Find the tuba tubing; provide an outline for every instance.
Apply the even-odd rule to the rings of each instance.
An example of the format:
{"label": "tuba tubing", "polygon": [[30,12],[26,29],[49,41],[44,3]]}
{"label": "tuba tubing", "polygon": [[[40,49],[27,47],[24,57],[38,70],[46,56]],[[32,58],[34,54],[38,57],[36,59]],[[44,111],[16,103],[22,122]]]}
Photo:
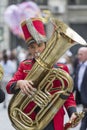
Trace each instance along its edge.
{"label": "tuba tubing", "polygon": [[[63,70],[59,68],[57,69],[52,68],[52,67],[57,61],[66,51],[67,50],[74,45],[81,42],[85,45],[86,45],[86,42],[75,32],[71,29],[65,24],[55,19],[52,19],[52,23],[54,27],[54,32],[53,34],[47,43],[46,49],[44,51],[36,61],[31,70],[27,75],[25,79],[28,80],[32,80],[33,84],[34,82],[34,87],[36,86],[37,90],[36,94],[31,97],[31,98],[27,96],[22,94],[21,91],[14,95],[11,100],[8,107],[8,114],[13,126],[18,130],[41,130],[45,128],[53,118],[58,111],[59,109],[64,103],[72,91],[73,82],[72,79],[68,73],[67,73]],[[35,105],[31,111],[28,113],[26,115],[23,111],[26,106],[33,101]],[[55,80],[57,79],[61,82],[61,86],[58,87],[53,90],[52,86],[53,84],[54,79]],[[34,120],[29,116],[32,112],[36,110],[37,107],[38,109]],[[80,42],[79,42],[78,38],[76,40],[76,35],[79,37],[80,41]],[[67,84],[67,86],[65,86],[65,81]],[[54,93],[52,94],[50,93],[54,91]],[[69,33],[70,31],[70,35],[69,37]],[[69,32],[67,31],[68,29],[69,31]],[[75,38],[74,36],[75,33]]]}

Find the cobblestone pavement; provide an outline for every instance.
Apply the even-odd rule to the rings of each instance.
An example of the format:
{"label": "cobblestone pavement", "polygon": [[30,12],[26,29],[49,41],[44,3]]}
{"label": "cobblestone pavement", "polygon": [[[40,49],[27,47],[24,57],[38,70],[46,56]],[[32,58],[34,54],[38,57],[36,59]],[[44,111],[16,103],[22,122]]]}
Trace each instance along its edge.
{"label": "cobblestone pavement", "polygon": [[[12,126],[8,116],[8,113],[7,108],[3,108],[3,103],[1,103],[0,106],[0,118],[1,116],[0,121],[0,130],[15,130]],[[80,126],[80,123],[78,126],[70,130],[79,130]],[[81,112],[82,107],[81,106],[77,108],[79,113],[80,110]],[[68,116],[65,116],[65,122],[69,121],[68,120]]]}

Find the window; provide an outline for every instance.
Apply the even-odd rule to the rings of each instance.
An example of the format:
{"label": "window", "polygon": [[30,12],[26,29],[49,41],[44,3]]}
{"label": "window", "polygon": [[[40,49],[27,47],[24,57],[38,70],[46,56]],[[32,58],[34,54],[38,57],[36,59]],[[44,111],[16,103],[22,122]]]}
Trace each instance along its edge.
{"label": "window", "polygon": [[4,37],[4,32],[3,27],[0,27],[0,42],[3,41]]}
{"label": "window", "polygon": [[68,0],[68,4],[71,5],[75,5],[76,4],[76,0]]}
{"label": "window", "polygon": [[9,5],[14,4],[18,4],[22,2],[28,1],[30,0],[9,0]]}
{"label": "window", "polygon": [[[69,24],[72,29],[73,29],[82,37],[87,41],[87,23],[72,23],[70,24]],[[72,50],[73,54],[77,54],[76,53],[78,49],[81,45],[79,44],[74,45],[76,46],[71,47],[71,52]]]}
{"label": "window", "polygon": [[68,4],[71,5],[87,5],[87,0],[68,0]]}
{"label": "window", "polygon": [[47,0],[32,0],[35,2],[39,5],[47,5],[48,1],[47,3]]}

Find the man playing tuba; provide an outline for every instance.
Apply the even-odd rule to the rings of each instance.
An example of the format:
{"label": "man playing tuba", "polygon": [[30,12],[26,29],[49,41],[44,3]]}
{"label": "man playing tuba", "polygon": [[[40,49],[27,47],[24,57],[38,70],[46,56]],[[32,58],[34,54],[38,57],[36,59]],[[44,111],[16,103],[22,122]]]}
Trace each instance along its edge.
{"label": "man playing tuba", "polygon": [[[37,90],[37,85],[36,87],[32,80],[26,80],[25,78],[33,66],[35,64],[36,60],[45,49],[46,48],[46,44],[47,40],[46,35],[43,24],[42,19],[38,18],[32,18],[25,21],[23,22],[22,27],[22,28],[24,35],[29,51],[33,56],[33,58],[31,59],[27,59],[21,62],[16,73],[15,73],[13,77],[8,83],[6,87],[8,93],[11,94],[15,94],[20,90],[24,96],[25,94],[31,98],[35,94]],[[76,116],[75,114],[76,110],[76,104],[74,98],[73,93],[71,93],[67,100],[66,100],[64,104],[58,111],[52,120],[44,129],[45,130],[63,130],[64,124],[64,117],[65,113],[64,108],[65,107],[68,113],[70,120],[74,120]],[[32,101],[30,105],[31,106],[26,105],[23,111],[24,113],[28,114],[29,111],[32,110],[34,105]],[[69,73],[68,68],[63,64],[57,64],[56,67],[60,68],[66,71],[66,73]],[[30,115],[30,118],[34,120],[35,118],[35,116],[38,110],[34,110]],[[54,87],[59,86],[59,80],[58,82],[57,80],[53,82],[53,88],[56,88]],[[44,121],[45,123],[45,120]]]}

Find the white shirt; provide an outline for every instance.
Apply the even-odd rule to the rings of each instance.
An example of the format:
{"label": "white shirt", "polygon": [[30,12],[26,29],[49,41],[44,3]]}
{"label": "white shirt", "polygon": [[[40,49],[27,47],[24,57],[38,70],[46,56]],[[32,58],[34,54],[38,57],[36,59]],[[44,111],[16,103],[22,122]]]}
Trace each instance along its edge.
{"label": "white shirt", "polygon": [[78,89],[80,92],[81,88],[81,84],[83,80],[83,75],[84,77],[85,70],[87,66],[87,61],[83,63],[82,64],[79,70],[78,77]]}

